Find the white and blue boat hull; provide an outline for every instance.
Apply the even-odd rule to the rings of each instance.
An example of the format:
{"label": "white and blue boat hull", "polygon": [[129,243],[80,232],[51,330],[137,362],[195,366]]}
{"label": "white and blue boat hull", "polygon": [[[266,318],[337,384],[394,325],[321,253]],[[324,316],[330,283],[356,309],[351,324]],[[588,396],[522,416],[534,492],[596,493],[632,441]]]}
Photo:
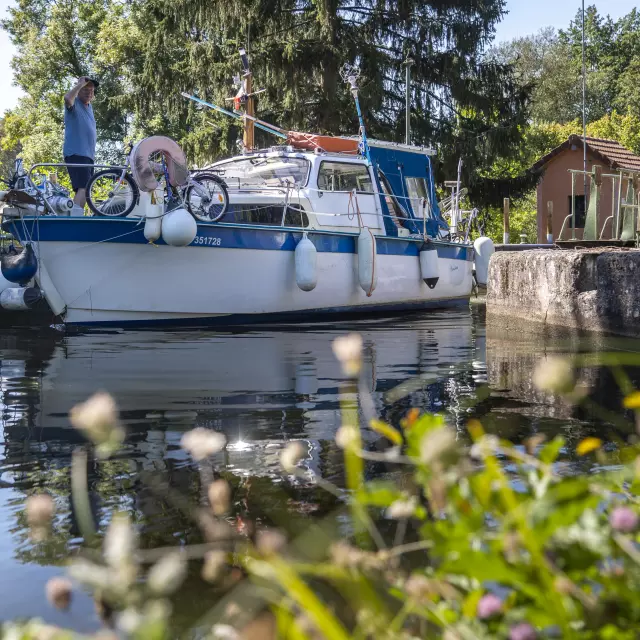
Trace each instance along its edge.
{"label": "white and blue boat hull", "polygon": [[369,298],[360,286],[358,276],[357,234],[310,230],[307,235],[317,249],[317,286],[311,292],[302,291],[296,284],[294,251],[303,233],[281,227],[233,224],[199,224],[196,239],[187,247],[169,247],[160,240],[155,246],[144,239],[143,225],[134,219],[40,217],[10,221],[4,226],[23,242],[32,242],[47,281],[40,284],[47,299],[62,301],[64,308],[60,313],[65,323],[80,325],[178,323],[219,321],[225,323],[264,322],[297,316],[311,317],[315,314],[394,311],[406,308],[446,307],[466,302],[472,292],[473,248],[467,245],[433,241],[438,253],[439,279],[434,289],[429,288],[421,277],[419,252],[425,243],[419,238],[377,236],[377,286]]}

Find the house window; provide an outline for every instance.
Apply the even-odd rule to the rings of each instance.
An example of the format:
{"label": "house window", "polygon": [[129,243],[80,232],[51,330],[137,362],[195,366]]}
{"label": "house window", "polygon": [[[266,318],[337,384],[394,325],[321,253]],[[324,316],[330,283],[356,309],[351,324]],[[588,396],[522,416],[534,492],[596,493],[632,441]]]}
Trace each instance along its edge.
{"label": "house window", "polygon": [[[576,228],[584,228],[586,219],[585,196],[583,195],[574,195],[575,203],[575,214]],[[568,214],[572,214],[572,197],[568,195]],[[569,228],[572,228],[572,220],[570,217],[569,222]]]}
{"label": "house window", "polygon": [[372,183],[368,168],[364,164],[333,162],[321,162],[320,169],[318,175],[318,189],[325,191],[350,192],[355,188],[357,192],[372,193],[374,192]]}

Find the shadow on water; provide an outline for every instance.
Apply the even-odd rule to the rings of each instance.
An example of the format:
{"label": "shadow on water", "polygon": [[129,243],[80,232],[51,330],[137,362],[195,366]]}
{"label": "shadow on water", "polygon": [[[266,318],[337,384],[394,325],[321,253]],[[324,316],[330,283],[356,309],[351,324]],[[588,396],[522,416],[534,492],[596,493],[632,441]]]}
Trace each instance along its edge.
{"label": "shadow on water", "polygon": [[[114,394],[129,434],[122,453],[112,461],[88,463],[94,514],[102,529],[114,508],[134,513],[144,547],[199,542],[200,533],[172,497],[176,491],[192,506],[205,503],[206,486],[215,478],[224,477],[232,484],[234,510],[229,522],[239,529],[248,521],[294,527],[302,520],[333,512],[336,500],[314,485],[311,472],[306,480],[282,477],[278,456],[288,440],[304,440],[308,449],[305,468],[340,485],[343,481],[342,455],[332,439],[340,424],[339,389],[344,379],[330,347],[334,337],[355,330],[364,337],[364,377],[380,416],[396,425],[410,407],[443,412],[464,438],[467,418],[479,417],[488,431],[520,443],[536,432],[567,437],[566,459],[577,469],[587,464],[571,455],[576,441],[593,432],[612,444],[633,432],[631,415],[624,425],[596,418],[558,398],[535,390],[530,373],[538,359],[548,353],[617,349],[640,351],[634,342],[578,338],[571,336],[515,336],[487,331],[482,306],[466,310],[409,314],[404,317],[290,326],[237,328],[232,331],[204,330],[61,333],[43,328],[4,328],[0,336],[0,418],[4,434],[0,446],[0,559],[5,570],[0,577],[0,617],[37,616],[86,631],[99,625],[90,600],[84,595],[76,600],[69,615],[51,610],[42,597],[45,580],[61,571],[56,566],[81,543],[70,505],[69,464],[72,449],[83,440],[68,424],[68,410],[100,388]],[[29,540],[23,513],[25,496],[35,488],[48,490],[56,499],[58,511],[53,538],[38,546]],[[229,442],[227,450],[196,466],[179,447],[182,434],[198,425],[224,432]],[[607,368],[581,371],[593,401],[621,415],[618,386]],[[177,609],[183,619],[193,620],[211,605],[212,592],[194,577],[182,590]],[[380,464],[367,467],[369,477],[393,473]],[[150,487],[149,477],[169,484],[160,492]],[[377,434],[365,432],[367,446],[379,446]],[[632,380],[640,381],[640,369],[629,371]]]}

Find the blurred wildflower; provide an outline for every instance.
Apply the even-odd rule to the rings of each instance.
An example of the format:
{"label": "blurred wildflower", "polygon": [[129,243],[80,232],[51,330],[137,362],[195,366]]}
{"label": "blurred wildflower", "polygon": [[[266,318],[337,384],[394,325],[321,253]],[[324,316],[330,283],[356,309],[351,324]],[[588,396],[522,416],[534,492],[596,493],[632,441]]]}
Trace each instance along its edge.
{"label": "blurred wildflower", "polygon": [[[105,535],[103,543],[103,554],[108,567],[106,574],[106,581],[110,586],[112,590],[120,595],[125,595],[137,579],[138,567],[135,557],[137,546],[137,537],[134,529],[127,514],[123,513],[116,513],[112,518]],[[104,571],[103,567],[96,567],[94,574],[97,582]]]}
{"label": "blurred wildflower", "polygon": [[233,627],[229,625],[221,624],[215,624],[212,629],[212,636],[211,636],[213,640],[236,640],[240,638],[238,631]]}
{"label": "blurred wildflower", "polygon": [[143,615],[136,609],[131,606],[120,613],[117,617],[117,628],[127,636],[131,636],[135,635],[145,622]]}
{"label": "blurred wildflower", "polygon": [[280,458],[281,464],[284,470],[289,473],[293,473],[297,466],[300,460],[302,460],[307,452],[306,448],[298,441],[294,441],[289,443],[282,452]]}
{"label": "blurred wildflower", "polygon": [[342,449],[349,449],[358,443],[358,433],[355,427],[347,425],[340,427],[337,431],[335,437],[336,444]]}
{"label": "blurred wildflower", "polygon": [[362,364],[362,348],[363,344],[361,335],[353,333],[348,335],[339,337],[334,340],[332,345],[335,356],[341,364],[344,374],[355,379],[359,375]]}
{"label": "blurred wildflower", "polygon": [[213,513],[217,516],[223,515],[229,511],[230,506],[231,490],[228,482],[222,479],[218,479],[210,484],[208,490],[208,497]]}
{"label": "blurred wildflower", "polygon": [[580,442],[576,448],[576,452],[578,456],[584,456],[600,448],[603,444],[602,440],[592,437],[587,437]]}
{"label": "blurred wildflower", "polygon": [[546,438],[545,434],[538,434],[533,435],[524,442],[527,454],[531,455],[535,455],[538,447],[545,442]]}
{"label": "blurred wildflower", "polygon": [[573,368],[570,362],[567,358],[556,356],[551,356],[540,361],[536,367],[533,376],[534,385],[540,390],[555,393],[570,393],[575,387],[575,377]]}
{"label": "blurred wildflower", "polygon": [[107,457],[120,447],[125,437],[124,429],[120,423],[116,404],[112,396],[104,392],[98,392],[89,398],[86,402],[78,404],[72,408],[69,415],[72,426],[84,433],[96,446],[96,451],[100,456]]}
{"label": "blurred wildflower", "polygon": [[405,590],[408,596],[416,600],[418,600],[427,596],[433,592],[432,581],[420,574],[412,574],[407,580],[405,584]]}
{"label": "blurred wildflower", "polygon": [[640,409],[640,391],[635,391],[623,398],[623,405],[625,409],[633,409],[635,410]]}
{"label": "blurred wildflower", "polygon": [[477,616],[481,619],[489,619],[502,613],[503,608],[503,604],[502,600],[493,594],[485,594],[479,601],[477,607]]}
{"label": "blurred wildflower", "polygon": [[160,559],[151,569],[148,574],[147,585],[150,591],[155,595],[169,595],[178,589],[186,577],[187,569],[187,561],[184,553],[180,552],[172,552]]}
{"label": "blurred wildflower", "polygon": [[62,610],[68,609],[70,605],[72,596],[72,584],[68,579],[60,577],[53,577],[47,583],[45,589],[47,600],[55,607]]}
{"label": "blurred wildflower", "polygon": [[469,452],[470,457],[476,460],[483,460],[487,457],[493,455],[497,450],[499,448],[500,442],[497,436],[485,434],[479,438],[471,448]]}
{"label": "blurred wildflower", "polygon": [[286,547],[286,537],[279,531],[272,529],[262,529],[257,532],[256,537],[256,547],[259,552],[264,555],[274,555],[279,553]]}
{"label": "blurred wildflower", "polygon": [[416,497],[411,497],[405,500],[398,500],[394,502],[387,508],[386,513],[387,517],[394,519],[405,519],[411,517],[414,513],[418,504]]}
{"label": "blurred wildflower", "polygon": [[181,446],[197,461],[201,461],[222,450],[226,443],[226,439],[224,435],[220,433],[206,428],[198,427],[184,434],[181,440]]}
{"label": "blurred wildflower", "polygon": [[456,436],[452,429],[448,427],[439,427],[428,432],[423,438],[420,445],[420,458],[422,463],[428,464],[441,459],[456,449]]}
{"label": "blurred wildflower", "polygon": [[509,640],[535,640],[537,636],[536,630],[529,624],[525,622],[516,625],[512,627],[509,632]]}
{"label": "blurred wildflower", "polygon": [[638,527],[639,520],[638,516],[630,507],[618,506],[611,512],[609,521],[612,529],[624,533],[630,533],[635,531]]}
{"label": "blurred wildflower", "polygon": [[74,558],[68,568],[68,574],[72,579],[89,588],[99,590],[111,590],[114,585],[114,581],[113,572],[108,568],[94,563],[88,560],[81,558]]}
{"label": "blurred wildflower", "polygon": [[54,513],[54,502],[50,495],[46,494],[37,494],[28,497],[25,504],[26,519],[30,527],[48,527],[52,520]]}
{"label": "blurred wildflower", "polygon": [[208,582],[212,583],[217,581],[222,575],[227,563],[227,554],[223,551],[214,550],[206,553],[204,557],[204,561],[201,573],[203,579]]}

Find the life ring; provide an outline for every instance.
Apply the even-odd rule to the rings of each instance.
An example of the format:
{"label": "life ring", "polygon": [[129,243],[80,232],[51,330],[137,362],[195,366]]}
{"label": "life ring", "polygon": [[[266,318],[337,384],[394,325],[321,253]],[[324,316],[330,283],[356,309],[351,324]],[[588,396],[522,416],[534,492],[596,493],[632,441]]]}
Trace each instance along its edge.
{"label": "life ring", "polygon": [[131,154],[131,166],[134,179],[141,191],[152,192],[160,186],[156,177],[157,171],[153,170],[150,161],[150,156],[161,151],[165,156],[170,184],[175,187],[185,185],[188,181],[189,174],[186,157],[180,146],[173,139],[163,136],[152,136],[142,140],[135,145]]}

